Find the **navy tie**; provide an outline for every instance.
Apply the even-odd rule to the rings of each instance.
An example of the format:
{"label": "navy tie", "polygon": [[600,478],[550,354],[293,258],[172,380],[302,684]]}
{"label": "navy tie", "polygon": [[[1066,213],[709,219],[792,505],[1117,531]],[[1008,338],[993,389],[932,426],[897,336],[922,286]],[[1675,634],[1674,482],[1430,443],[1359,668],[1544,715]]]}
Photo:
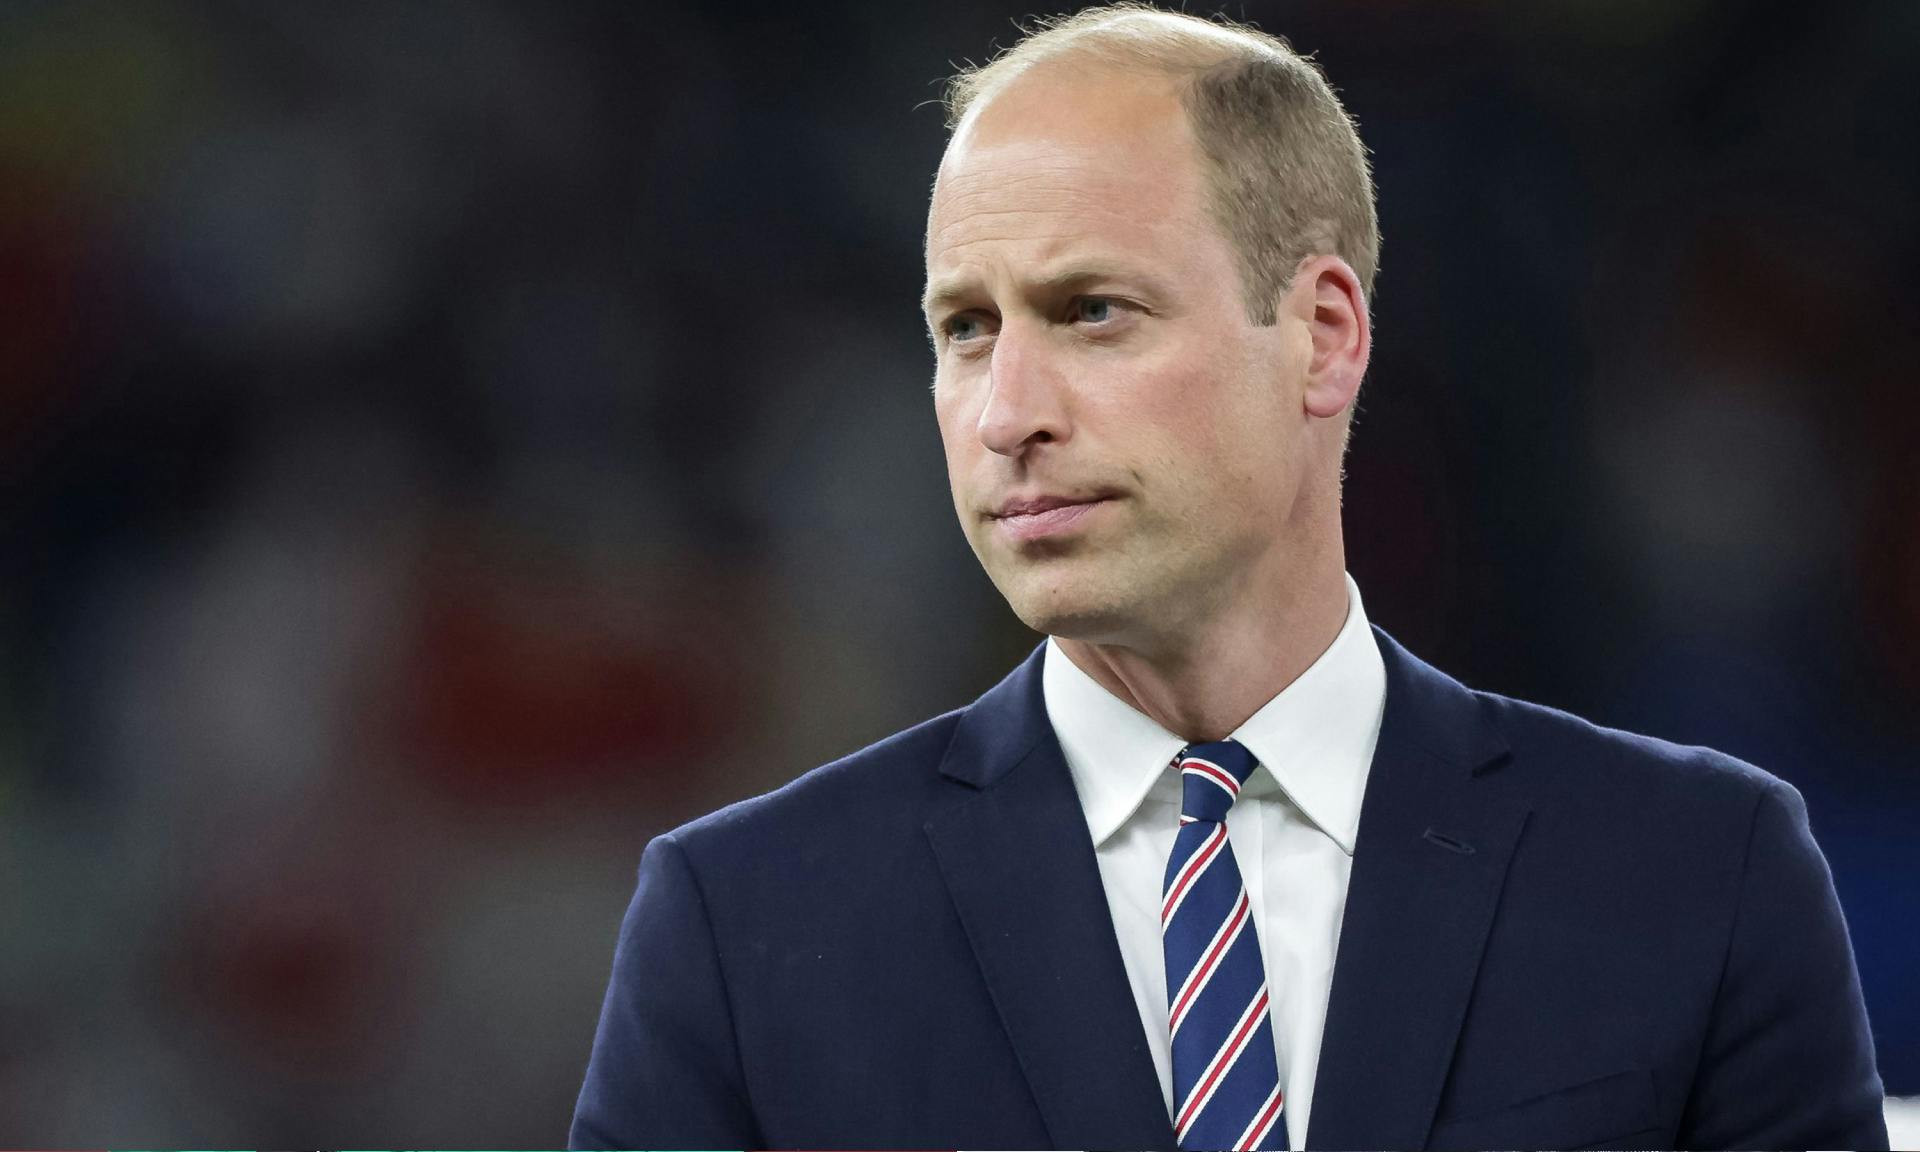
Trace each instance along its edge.
{"label": "navy tie", "polygon": [[1247,748],[1231,740],[1189,746],[1179,758],[1184,796],[1179,830],[1163,883],[1162,925],[1168,992],[1176,1134],[1181,1149],[1287,1149],[1288,1140],[1270,1016],[1266,975],[1245,886],[1228,840],[1225,817],[1257,763]]}

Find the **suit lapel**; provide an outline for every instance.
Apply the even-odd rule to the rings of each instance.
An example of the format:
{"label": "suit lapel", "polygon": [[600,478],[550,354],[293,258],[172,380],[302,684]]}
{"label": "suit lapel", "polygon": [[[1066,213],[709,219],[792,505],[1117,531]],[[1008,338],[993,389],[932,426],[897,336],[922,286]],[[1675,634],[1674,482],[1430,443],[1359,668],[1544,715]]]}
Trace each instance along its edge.
{"label": "suit lapel", "polygon": [[1382,728],[1364,797],[1311,1111],[1310,1147],[1424,1147],[1438,1104],[1512,853],[1528,816],[1528,807],[1499,795],[1480,778],[1506,756],[1506,744],[1467,689],[1413,657],[1378,629],[1374,630],[1388,671]]}
{"label": "suit lapel", "polygon": [[1173,1135],[1118,947],[1083,812],[1045,710],[1041,689],[1043,647],[964,715],[940,771],[962,797],[925,826],[942,873],[992,997],[1056,1147],[1172,1147]]}

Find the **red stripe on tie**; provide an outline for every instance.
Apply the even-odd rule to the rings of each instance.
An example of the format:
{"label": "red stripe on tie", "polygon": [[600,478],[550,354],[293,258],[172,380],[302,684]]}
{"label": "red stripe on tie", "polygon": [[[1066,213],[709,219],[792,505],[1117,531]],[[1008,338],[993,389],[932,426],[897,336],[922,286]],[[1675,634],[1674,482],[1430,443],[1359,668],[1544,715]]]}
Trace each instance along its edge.
{"label": "red stripe on tie", "polygon": [[1177,1031],[1188,1007],[1205,985],[1213,969],[1225,952],[1237,938],[1239,929],[1246,919],[1250,908],[1248,897],[1243,889],[1233,916],[1208,955],[1189,977],[1186,988],[1170,1015],[1170,1033]]}
{"label": "red stripe on tie", "polygon": [[1219,850],[1226,840],[1226,830],[1224,824],[1217,824],[1214,830],[1202,844],[1176,881],[1163,902],[1162,918],[1164,926],[1184,893]]}
{"label": "red stripe on tie", "polygon": [[1241,783],[1230,773],[1209,761],[1195,758],[1183,762],[1182,771],[1199,773],[1225,789],[1231,797],[1236,798]]}
{"label": "red stripe on tie", "polygon": [[1283,1094],[1277,1084],[1268,1103],[1236,1147],[1244,1152],[1252,1152],[1267,1135],[1283,1106]]}
{"label": "red stripe on tie", "polygon": [[1203,1101],[1207,1099],[1214,1084],[1231,1065],[1251,1035],[1254,1028],[1263,1018],[1268,1000],[1267,991],[1263,988],[1255,1003],[1236,1033],[1215,1057],[1206,1077],[1191,1093],[1187,1107],[1178,1121],[1179,1139],[1184,1139],[1184,1132],[1191,1124]]}

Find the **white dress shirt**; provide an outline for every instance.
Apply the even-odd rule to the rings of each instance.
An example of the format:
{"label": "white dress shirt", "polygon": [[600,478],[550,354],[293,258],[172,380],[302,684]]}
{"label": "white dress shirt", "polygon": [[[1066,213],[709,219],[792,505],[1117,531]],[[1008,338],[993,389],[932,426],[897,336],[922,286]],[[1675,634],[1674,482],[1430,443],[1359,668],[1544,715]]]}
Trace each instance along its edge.
{"label": "white dress shirt", "polygon": [[[1270,991],[1272,1023],[1291,1147],[1304,1147],[1361,802],[1379,730],[1385,693],[1385,669],[1363,611],[1359,590],[1348,575],[1349,611],[1339,635],[1308,669],[1232,733],[1260,762],[1227,818],[1229,840],[1247,888]],[[1102,688],[1049,639],[1043,665],[1043,696],[1086,817],[1120,949],[1169,1113],[1173,1105],[1168,1009],[1160,918],[1163,876],[1177,834],[1182,788],[1171,761],[1187,743]]]}

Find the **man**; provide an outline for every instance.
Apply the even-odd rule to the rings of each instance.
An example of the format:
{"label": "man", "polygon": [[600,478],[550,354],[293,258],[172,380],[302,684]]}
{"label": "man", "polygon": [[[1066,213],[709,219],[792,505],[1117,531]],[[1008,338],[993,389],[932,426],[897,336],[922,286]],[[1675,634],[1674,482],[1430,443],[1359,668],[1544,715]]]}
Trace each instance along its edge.
{"label": "man", "polygon": [[1378,246],[1370,179],[1354,129],[1318,71],[1276,39],[1187,17],[1120,7],[1060,21],[953,86],[954,132],[938,173],[928,224],[926,310],[937,359],[934,397],[957,514],[980,561],[1020,618],[1050,639],[982,699],[656,840],[645,853],[571,1135],[575,1146],[1380,1147],[1885,1147],[1879,1084],[1845,926],[1796,792],[1717,752],[1598,729],[1563,713],[1465,689],[1369,627],[1343,558],[1338,486],[1349,417],[1370,353],[1368,297]]}

